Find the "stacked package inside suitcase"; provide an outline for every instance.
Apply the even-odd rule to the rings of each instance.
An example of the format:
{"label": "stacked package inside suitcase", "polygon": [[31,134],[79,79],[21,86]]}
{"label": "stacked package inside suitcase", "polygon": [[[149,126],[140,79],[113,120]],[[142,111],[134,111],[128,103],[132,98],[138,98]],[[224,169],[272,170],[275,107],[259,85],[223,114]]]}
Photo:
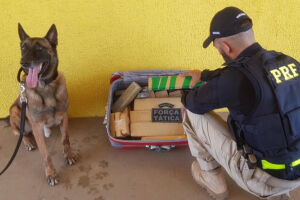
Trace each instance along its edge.
{"label": "stacked package inside suitcase", "polygon": [[107,132],[112,146],[119,148],[148,148],[156,151],[169,150],[176,147],[187,147],[187,140],[182,126],[181,103],[181,97],[184,90],[189,89],[191,81],[191,77],[181,77],[177,75],[183,71],[162,71],[139,71],[116,73],[111,76],[111,84],[106,116]]}

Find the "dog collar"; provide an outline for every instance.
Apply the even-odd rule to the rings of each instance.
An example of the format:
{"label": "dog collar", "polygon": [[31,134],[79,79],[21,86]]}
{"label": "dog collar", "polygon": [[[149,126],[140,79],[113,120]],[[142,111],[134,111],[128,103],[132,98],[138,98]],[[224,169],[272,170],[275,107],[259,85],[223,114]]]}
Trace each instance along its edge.
{"label": "dog collar", "polygon": [[58,74],[58,72],[56,71],[53,76],[48,79],[46,79],[42,80],[46,83],[44,84],[49,84],[50,83],[57,78]]}

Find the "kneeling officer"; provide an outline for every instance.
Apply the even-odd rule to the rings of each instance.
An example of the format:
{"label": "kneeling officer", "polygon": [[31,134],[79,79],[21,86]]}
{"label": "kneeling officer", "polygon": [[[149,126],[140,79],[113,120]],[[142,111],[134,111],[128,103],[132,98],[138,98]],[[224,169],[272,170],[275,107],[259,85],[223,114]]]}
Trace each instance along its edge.
{"label": "kneeling officer", "polygon": [[[207,82],[202,87],[192,90],[182,97],[182,102],[186,110],[183,125],[188,137],[189,145],[192,154],[196,159],[192,165],[192,175],[199,184],[204,187],[218,199],[225,199],[228,195],[227,187],[220,166],[222,166],[229,175],[240,187],[254,195],[265,198],[271,198],[281,196],[287,199],[290,191],[300,185],[300,64],[295,59],[282,53],[263,49],[255,40],[252,28],[252,21],[247,14],[235,7],[227,7],[216,14],[213,18],[210,25],[210,34],[203,44],[204,48],[208,47],[211,42],[225,60],[225,67],[212,71],[207,70],[201,71],[190,71],[185,74],[193,77],[192,81],[195,83],[201,80]],[[230,113],[226,124],[210,110],[227,107]]]}

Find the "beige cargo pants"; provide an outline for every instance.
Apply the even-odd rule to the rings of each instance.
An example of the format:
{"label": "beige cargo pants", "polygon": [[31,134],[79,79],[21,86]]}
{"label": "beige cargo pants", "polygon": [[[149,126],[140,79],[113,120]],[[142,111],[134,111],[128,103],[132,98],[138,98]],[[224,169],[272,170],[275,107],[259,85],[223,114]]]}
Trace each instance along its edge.
{"label": "beige cargo pants", "polygon": [[284,180],[273,177],[259,168],[253,169],[248,168],[247,162],[237,149],[237,145],[228,129],[227,123],[219,116],[213,112],[202,115],[195,114],[187,110],[187,112],[183,119],[183,123],[184,129],[187,135],[190,150],[192,155],[196,158],[200,165],[201,169],[206,170],[214,169],[220,165],[224,168],[230,177],[243,189],[252,194],[261,198],[268,198],[287,193],[300,185],[300,179],[293,181]]}

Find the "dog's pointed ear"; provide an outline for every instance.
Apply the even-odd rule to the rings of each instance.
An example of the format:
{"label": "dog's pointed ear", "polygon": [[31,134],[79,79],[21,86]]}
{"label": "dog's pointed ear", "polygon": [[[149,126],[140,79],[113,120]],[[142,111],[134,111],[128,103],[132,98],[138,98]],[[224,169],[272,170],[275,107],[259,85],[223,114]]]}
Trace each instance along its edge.
{"label": "dog's pointed ear", "polygon": [[56,46],[57,44],[57,30],[55,24],[52,24],[52,25],[47,33],[45,37],[51,44],[51,45]]}
{"label": "dog's pointed ear", "polygon": [[21,41],[23,41],[29,37],[24,30],[20,23],[18,23],[18,33]]}

